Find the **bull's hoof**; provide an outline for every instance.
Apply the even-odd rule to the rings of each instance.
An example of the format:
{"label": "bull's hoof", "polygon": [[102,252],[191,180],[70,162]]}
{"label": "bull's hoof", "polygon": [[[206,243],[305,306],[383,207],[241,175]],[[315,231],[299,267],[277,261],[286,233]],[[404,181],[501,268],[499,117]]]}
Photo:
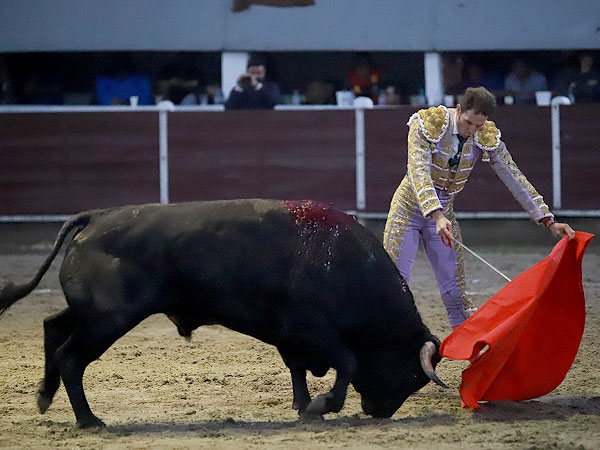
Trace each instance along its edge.
{"label": "bull's hoof", "polygon": [[292,408],[295,410],[300,411],[298,412],[305,410],[308,405],[310,402],[310,398],[306,401],[298,401],[294,400],[292,404]]}
{"label": "bull's hoof", "polygon": [[36,397],[38,408],[41,414],[44,414],[48,409],[52,403],[52,397],[49,398],[43,395],[41,391],[38,391]]}
{"label": "bull's hoof", "polygon": [[102,428],[106,427],[106,426],[103,421],[98,418],[92,414],[91,416],[84,419],[81,419],[77,421],[77,428],[85,429],[94,428]]}
{"label": "bull's hoof", "polygon": [[324,419],[323,415],[319,414],[309,413],[308,414],[305,408],[304,410],[300,410],[298,411],[299,419],[303,422],[310,422],[323,421]]}
{"label": "bull's hoof", "polygon": [[58,388],[58,383],[55,389],[47,389],[46,383],[46,379],[44,378],[39,381],[37,390],[36,395],[36,399],[39,411],[42,415],[48,410],[53,401],[53,398]]}
{"label": "bull's hoof", "polygon": [[301,415],[303,416],[305,415],[308,417],[322,417],[322,415],[330,411],[328,408],[328,402],[330,395],[328,394],[321,394],[312,400],[304,410]]}

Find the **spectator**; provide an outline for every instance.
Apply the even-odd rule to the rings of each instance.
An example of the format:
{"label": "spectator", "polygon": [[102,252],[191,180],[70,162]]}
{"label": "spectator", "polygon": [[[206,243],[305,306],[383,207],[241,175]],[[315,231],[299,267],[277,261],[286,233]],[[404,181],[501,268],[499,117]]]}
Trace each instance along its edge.
{"label": "spectator", "polygon": [[203,93],[201,96],[200,104],[210,104],[208,105],[217,104],[224,104],[224,100],[220,82],[216,81],[209,81],[205,88]]}
{"label": "spectator", "polygon": [[200,100],[201,89],[200,88],[203,84],[203,75],[198,67],[193,61],[193,57],[186,53],[178,53],[173,62],[166,65],[159,73],[157,85],[157,95],[160,100],[169,100],[176,104],[189,105],[198,104]]}
{"label": "spectator", "polygon": [[281,95],[279,87],[275,82],[265,80],[266,74],[267,73],[265,59],[260,55],[252,55],[249,59],[247,65],[247,71],[239,76],[237,80],[237,84],[231,91],[229,97],[225,103],[226,110],[245,109],[267,109],[272,108],[277,104],[281,103]]}
{"label": "spectator", "polygon": [[579,72],[576,55],[575,55],[574,51],[567,50],[560,52],[560,56],[553,61],[554,65],[557,69],[552,75],[550,89],[553,93],[553,95],[562,95],[567,96],[569,93],[569,85],[575,78]]}
{"label": "spectator", "polygon": [[465,89],[469,87],[475,87],[482,86],[491,91],[500,91],[504,89],[504,78],[502,74],[494,70],[486,71],[478,62],[472,62],[467,65],[465,71],[465,81],[464,85]]}
{"label": "spectator", "polygon": [[0,104],[11,104],[16,102],[16,98],[14,93],[12,80],[9,74],[8,68],[4,58],[0,54]]}
{"label": "spectator", "polygon": [[376,105],[379,93],[379,84],[381,80],[381,75],[380,71],[373,63],[369,54],[364,52],[360,52],[355,55],[354,69],[351,70],[348,75],[348,82],[352,89],[355,96],[365,96],[371,98]]}
{"label": "spectator", "polygon": [[600,100],[600,73],[597,68],[594,67],[594,59],[591,53],[582,53],[579,57],[579,71],[572,80],[569,86],[569,91],[574,96],[575,102],[580,103],[596,102]]}
{"label": "spectator", "polygon": [[138,73],[130,59],[127,55],[115,55],[115,62],[109,70],[107,75],[99,76],[96,80],[96,92],[99,105],[116,105],[129,104],[129,98],[132,96],[138,96],[138,105],[149,105],[153,103],[152,98],[152,93],[150,80],[145,76]]}
{"label": "spectator", "polygon": [[158,85],[158,98],[161,100],[170,100],[175,104],[190,105],[199,104],[198,87],[198,80],[173,77],[165,80],[159,80]]}
{"label": "spectator", "polygon": [[385,105],[400,105],[401,103],[400,93],[398,91],[396,87],[392,85],[388,85],[385,90]]}
{"label": "spectator", "polygon": [[505,78],[505,90],[512,92],[514,96],[516,104],[535,104],[535,91],[546,91],[548,87],[546,77],[541,73],[530,68],[526,61],[520,58],[513,61],[511,73]]}
{"label": "spectator", "polygon": [[304,91],[305,100],[307,104],[312,104],[316,105],[325,104],[333,104],[336,102],[335,95],[335,86],[331,83],[319,80],[312,80],[307,86]]}
{"label": "spectator", "polygon": [[33,73],[29,76],[23,86],[23,101],[25,104],[44,105],[59,105],[63,104],[64,86],[60,75],[56,74],[45,68],[40,69],[42,70]]}
{"label": "spectator", "polygon": [[452,95],[458,95],[463,93],[465,88],[464,71],[464,60],[461,54],[451,53],[446,53],[442,59],[442,74],[445,93]]}

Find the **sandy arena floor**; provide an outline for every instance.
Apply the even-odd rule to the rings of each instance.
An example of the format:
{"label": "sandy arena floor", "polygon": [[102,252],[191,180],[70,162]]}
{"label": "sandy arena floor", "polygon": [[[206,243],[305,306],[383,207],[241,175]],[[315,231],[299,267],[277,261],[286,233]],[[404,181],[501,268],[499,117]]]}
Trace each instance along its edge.
{"label": "sandy arena floor", "polygon": [[[36,386],[43,373],[42,319],[66,306],[57,278],[60,255],[33,294],[18,303],[0,320],[0,448],[181,449],[206,447],[235,449],[256,448],[400,448],[423,449],[600,449],[600,271],[600,237],[589,247],[583,262],[583,283],[586,294],[587,312],[586,327],[579,353],[564,382],[552,393],[540,399],[518,403],[502,402],[486,404],[480,413],[461,410],[458,389],[465,362],[443,360],[436,372],[451,388],[445,391],[431,383],[409,399],[390,420],[375,420],[362,414],[359,397],[351,388],[344,409],[318,423],[301,423],[291,408],[292,393],[290,376],[274,347],[221,327],[198,328],[190,344],[178,336],[175,327],[162,315],[149,318],[114,345],[102,357],[88,368],[84,380],[92,410],[108,424],[106,429],[98,431],[77,430],[66,393],[61,386],[49,411],[43,416],[38,413],[35,401]],[[20,282],[30,279],[48,253],[56,227],[4,226],[0,230],[0,285],[9,280]],[[416,263],[411,286],[422,316],[433,332],[443,339],[450,332],[429,265],[421,252]],[[551,241],[529,245],[494,246],[479,245],[474,237],[472,248],[512,278],[547,256],[553,246]],[[466,256],[468,287],[479,306],[503,286],[505,281],[471,256]],[[322,378],[309,378],[311,393],[325,392],[332,384],[333,372]]]}

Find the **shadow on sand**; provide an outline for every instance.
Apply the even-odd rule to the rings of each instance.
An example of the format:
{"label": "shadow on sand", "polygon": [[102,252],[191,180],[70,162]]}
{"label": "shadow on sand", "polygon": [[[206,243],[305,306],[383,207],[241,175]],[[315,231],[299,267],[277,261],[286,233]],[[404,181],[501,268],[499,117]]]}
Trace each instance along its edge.
{"label": "shadow on sand", "polygon": [[482,409],[473,415],[473,420],[481,422],[514,422],[565,419],[574,415],[596,415],[600,416],[600,397],[596,396],[594,397],[543,397],[533,400],[516,402],[506,401],[495,401],[482,404]]}
{"label": "shadow on sand", "polygon": [[298,421],[282,422],[260,422],[236,421],[232,419],[209,421],[204,421],[193,423],[164,422],[152,423],[138,423],[110,425],[106,428],[106,432],[118,435],[142,434],[155,433],[191,433],[205,435],[218,435],[222,433],[236,433],[245,434],[258,432],[275,434],[280,432],[286,433],[294,430],[298,431],[319,432],[342,428],[390,428],[417,425],[421,427],[431,427],[441,425],[456,425],[458,419],[448,414],[435,414],[428,416],[409,417],[397,419],[381,419],[350,417],[343,417],[311,422]]}
{"label": "shadow on sand", "polygon": [[[287,433],[292,431],[317,433],[345,428],[366,429],[370,428],[389,429],[393,428],[451,426],[457,425],[460,419],[459,415],[440,413],[392,419],[378,419],[354,416],[333,418],[325,420],[307,422],[299,420],[293,421],[236,421],[230,418],[223,420],[210,420],[191,423],[180,422],[120,423],[99,429],[79,430],[75,431],[73,423],[43,421],[43,424],[51,428],[62,427],[77,433],[84,432],[113,434],[117,436],[124,436],[140,434],[159,434],[163,433],[190,434],[211,437],[216,437],[226,434],[244,434],[265,433],[270,434]],[[576,415],[596,415],[600,417],[600,397],[544,397],[533,400],[516,402],[508,401],[498,401],[483,403],[482,409],[473,413],[472,418],[474,422],[485,423],[499,422],[504,423],[522,423],[526,421],[563,420]]]}

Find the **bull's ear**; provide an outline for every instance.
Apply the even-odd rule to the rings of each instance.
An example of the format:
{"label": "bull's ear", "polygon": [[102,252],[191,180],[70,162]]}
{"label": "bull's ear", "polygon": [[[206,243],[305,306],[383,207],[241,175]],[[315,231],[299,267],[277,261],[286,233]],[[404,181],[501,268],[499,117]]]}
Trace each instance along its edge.
{"label": "bull's ear", "polygon": [[420,360],[421,366],[426,375],[434,382],[440,386],[447,389],[449,387],[443,382],[442,382],[436,374],[433,365],[432,360],[437,354],[437,348],[434,342],[430,341],[425,342],[420,351]]}

